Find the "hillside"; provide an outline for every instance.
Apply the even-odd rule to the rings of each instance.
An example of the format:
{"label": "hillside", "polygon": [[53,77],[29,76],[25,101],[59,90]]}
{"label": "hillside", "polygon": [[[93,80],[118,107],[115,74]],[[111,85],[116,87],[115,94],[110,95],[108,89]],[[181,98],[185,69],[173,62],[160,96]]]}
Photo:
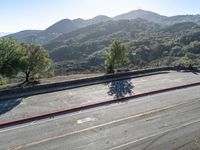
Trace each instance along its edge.
{"label": "hillside", "polygon": [[30,30],[24,31],[14,34],[8,36],[16,39],[20,42],[29,42],[42,44],[49,51],[50,55],[54,62],[56,73],[63,74],[76,71],[80,72],[85,71],[100,71],[104,70],[104,54],[114,39],[122,40],[126,44],[129,51],[129,55],[130,61],[128,65],[129,67],[133,68],[149,66],[172,65],[176,64],[191,63],[191,59],[195,63],[199,62],[200,32],[200,26],[199,24],[200,20],[199,15],[188,15],[168,17],[151,12],[142,10],[136,10],[128,13],[117,16],[113,18],[110,18],[106,16],[98,16],[92,19],[85,20],[80,18],[74,20],[64,19],[54,24],[43,31],[37,30]]}
{"label": "hillside", "polygon": [[45,33],[56,33],[58,34],[70,32],[77,29],[79,28],[75,25],[77,24],[72,23],[74,22],[68,19],[64,19],[62,20],[57,22],[43,31]]}
{"label": "hillside", "polygon": [[[120,39],[124,41],[128,40],[137,33],[144,32],[158,31],[160,27],[159,25],[142,19],[137,19],[133,20],[128,20],[110,21],[89,26],[76,30],[76,31],[64,34],[56,38],[46,45],[45,46],[49,51],[53,53],[57,53],[62,49],[64,50],[71,45],[81,45],[85,43],[87,43],[87,45],[90,45],[90,43],[99,43],[97,48],[95,47],[94,51],[96,51],[96,49],[99,49],[107,47],[113,39]],[[59,58],[54,57],[52,57],[57,60],[61,60],[60,56]]]}
{"label": "hillside", "polygon": [[186,22],[192,22],[198,24],[200,24],[200,15],[182,15],[169,17],[163,16],[153,12],[139,9],[133,11],[116,16],[112,18],[109,17],[104,15],[100,15],[95,17],[91,19],[85,20],[80,18],[72,20],[68,19],[63,19],[48,27],[43,31],[39,31],[29,30],[23,31],[6,36],[7,37],[15,39],[19,42],[35,43],[46,44],[50,42],[52,40],[65,33],[68,33],[75,30],[100,23],[109,21],[114,20],[118,21],[119,20],[130,20],[139,18],[156,23],[164,25],[169,25]]}
{"label": "hillside", "polygon": [[38,36],[42,31],[43,30],[23,30],[25,31],[21,31],[16,33],[10,34],[4,37],[9,38],[15,39],[19,42],[32,43],[36,43],[40,41],[36,40]]}
{"label": "hillside", "polygon": [[165,16],[160,15],[156,13],[149,11],[147,11],[139,9],[137,10],[136,10],[123,14],[117,16],[112,19],[118,20],[122,20],[125,19],[125,20],[130,19],[128,20],[133,19],[141,18],[143,19],[157,23],[161,23],[164,20],[168,18]]}
{"label": "hillside", "polygon": [[168,17],[162,20],[161,23],[166,24],[173,24],[187,22],[192,22],[200,25],[200,15],[199,14],[197,15],[180,15],[176,16]]}
{"label": "hillside", "polygon": [[0,32],[0,37],[6,36],[7,35],[12,33]]}
{"label": "hillside", "polygon": [[104,58],[103,56],[106,49],[107,49],[114,39],[118,39],[125,42],[129,51],[129,55],[130,59],[129,67],[139,67],[149,65],[161,65],[178,64],[178,60],[183,61],[182,59],[187,59],[187,56],[196,58],[194,59],[199,59],[199,55],[200,50],[193,51],[191,47],[196,47],[198,50],[198,46],[200,39],[200,26],[194,23],[189,22],[174,24],[175,25],[165,26],[151,22],[141,19],[137,19],[133,20],[128,20],[110,21],[101,23],[94,25],[88,26],[69,33],[63,34],[44,46],[49,50],[51,56],[55,63],[56,71],[63,73],[71,71],[86,71],[103,70],[104,62]]}
{"label": "hillside", "polygon": [[69,19],[65,19],[61,20],[50,26],[44,30],[26,30],[22,31],[12,34],[5,36],[8,38],[16,39],[19,42],[34,43],[45,44],[62,34],[71,32],[72,31],[94,24],[98,24],[98,23],[107,21],[112,19],[106,16],[100,15],[90,19],[86,20],[80,19],[71,20]]}

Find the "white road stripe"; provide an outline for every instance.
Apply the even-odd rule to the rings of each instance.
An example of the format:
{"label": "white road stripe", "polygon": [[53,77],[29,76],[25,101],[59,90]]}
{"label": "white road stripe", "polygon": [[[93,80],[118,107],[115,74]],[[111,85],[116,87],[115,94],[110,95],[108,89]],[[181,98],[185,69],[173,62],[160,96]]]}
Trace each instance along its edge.
{"label": "white road stripe", "polygon": [[169,132],[171,132],[178,129],[186,127],[193,124],[198,123],[200,122],[200,120],[196,120],[198,121],[195,121],[183,124],[183,125],[169,129],[165,131],[156,133],[146,137],[141,138],[137,140],[126,143],[109,149],[107,150],[115,150],[120,149],[124,147],[128,146],[132,144],[134,144],[138,142],[140,142],[147,139],[152,138],[156,136],[157,136],[168,133]]}

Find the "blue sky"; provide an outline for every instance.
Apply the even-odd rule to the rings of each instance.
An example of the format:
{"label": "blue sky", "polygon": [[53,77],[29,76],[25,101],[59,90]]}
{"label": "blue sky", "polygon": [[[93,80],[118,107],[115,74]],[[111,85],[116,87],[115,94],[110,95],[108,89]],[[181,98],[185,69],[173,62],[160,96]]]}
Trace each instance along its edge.
{"label": "blue sky", "polygon": [[137,9],[141,9],[153,11],[162,15],[171,16],[175,15],[188,14],[200,14],[200,0],[0,0],[0,18],[1,22],[0,27],[0,32],[15,32],[27,29],[44,29],[57,21],[66,18],[72,19],[79,18],[88,19],[100,14],[109,16],[111,17]]}

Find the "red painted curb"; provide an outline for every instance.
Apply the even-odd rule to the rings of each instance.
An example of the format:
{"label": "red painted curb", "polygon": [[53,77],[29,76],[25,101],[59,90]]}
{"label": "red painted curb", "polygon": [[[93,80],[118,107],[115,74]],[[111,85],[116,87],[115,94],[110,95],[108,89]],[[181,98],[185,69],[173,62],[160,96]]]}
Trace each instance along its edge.
{"label": "red painted curb", "polygon": [[96,107],[114,103],[121,102],[135,98],[141,97],[143,96],[155,94],[165,92],[174,90],[181,89],[189,87],[196,86],[200,85],[200,82],[195,82],[197,83],[194,83],[178,86],[164,89],[151,91],[149,92],[142,93],[131,96],[120,98],[112,100],[104,101],[105,102],[96,103],[88,105],[86,105],[69,109],[55,112],[41,115],[35,116],[28,118],[18,120],[2,123],[0,124],[0,128],[2,128],[15,125],[24,123],[28,122],[42,119],[47,118],[53,117],[56,116],[63,114],[71,113],[74,112],[87,109]]}

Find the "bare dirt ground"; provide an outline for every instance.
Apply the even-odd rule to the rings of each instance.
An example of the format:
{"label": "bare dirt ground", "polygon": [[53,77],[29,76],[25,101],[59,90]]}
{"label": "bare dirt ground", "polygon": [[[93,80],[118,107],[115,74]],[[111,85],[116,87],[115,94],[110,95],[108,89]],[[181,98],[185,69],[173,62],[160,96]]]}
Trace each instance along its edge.
{"label": "bare dirt ground", "polygon": [[[40,84],[45,84],[56,83],[61,82],[74,80],[86,78],[99,76],[104,74],[100,74],[100,73],[98,74],[76,74],[64,76],[58,76],[50,78],[44,78],[39,80]],[[22,83],[11,83],[13,84],[1,85],[0,86],[0,91],[2,90],[11,89],[19,87],[19,85]]]}
{"label": "bare dirt ground", "polygon": [[51,78],[47,78],[39,80],[41,81],[41,84],[55,83],[60,82],[74,80],[86,78],[99,76],[104,74],[73,74],[75,75],[62,76],[58,76]]}

